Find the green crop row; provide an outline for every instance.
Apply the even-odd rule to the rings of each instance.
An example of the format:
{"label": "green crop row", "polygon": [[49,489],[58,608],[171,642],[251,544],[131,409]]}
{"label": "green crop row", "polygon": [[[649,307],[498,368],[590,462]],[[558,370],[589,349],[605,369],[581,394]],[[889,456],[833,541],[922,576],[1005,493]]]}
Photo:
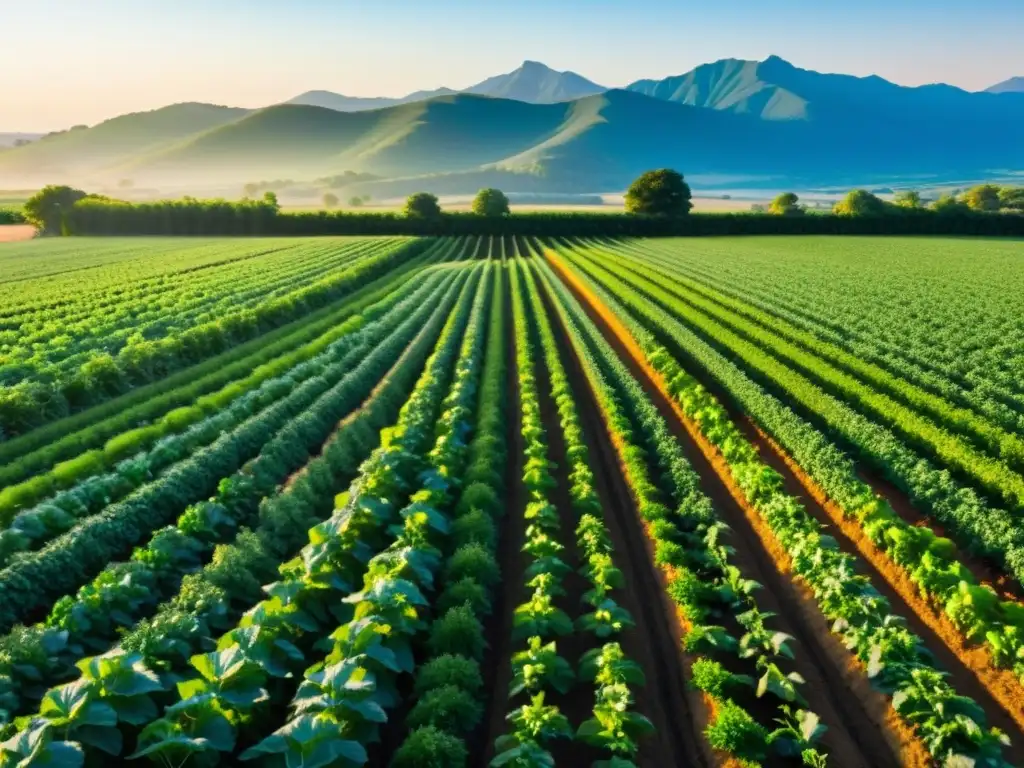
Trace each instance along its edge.
{"label": "green crop row", "polygon": [[791,558],[794,573],[809,587],[821,612],[832,624],[832,629],[863,664],[875,688],[890,696],[895,711],[912,725],[931,754],[939,761],[962,757],[987,766],[1007,766],[1001,751],[1008,738],[997,730],[985,727],[985,714],[975,702],[955,692],[919,638],[909,630],[865,576],[857,574],[856,558],[842,552],[798,500],[785,492],[781,477],[762,462],[752,444],[743,436],[721,405],[686,372],[616,297],[629,297],[633,290],[602,279],[603,288],[585,274],[575,273],[627,328],[645,355],[647,363],[663,377],[671,396],[725,461],[731,478]]}
{"label": "green crop row", "polygon": [[[46,694],[38,717],[20,722],[20,737],[53,752],[90,750],[116,755],[135,750],[158,761],[181,760],[200,752],[214,759],[219,752],[235,750],[237,722],[226,714],[264,704],[269,694],[256,680],[281,681],[273,686],[279,693],[293,676],[286,672],[310,653],[323,628],[353,615],[351,605],[341,600],[352,591],[361,574],[370,572],[369,558],[404,526],[390,532],[383,520],[401,520],[402,497],[409,498],[422,483],[446,489],[446,483],[434,473],[425,473],[427,451],[470,316],[479,270],[463,290],[457,308],[448,317],[436,349],[405,402],[395,426],[381,432],[381,445],[363,467],[331,518],[310,530],[308,544],[297,558],[281,566],[282,579],[266,588],[269,597],[246,613],[237,626],[222,637],[215,650],[190,657],[185,668],[173,673],[167,668],[189,657],[167,647],[164,663],[125,648],[97,660],[109,666],[101,669],[94,660],[81,662],[82,679]],[[308,469],[305,493],[321,499],[332,494],[330,457],[323,457],[327,463]],[[57,726],[50,703],[73,696],[78,697],[70,717]],[[413,501],[406,519],[417,525],[435,519]],[[115,678],[103,672],[114,666],[122,680],[131,675],[140,684],[127,690],[111,684]],[[358,637],[379,648],[382,635],[372,631]],[[93,715],[98,711],[114,711],[98,730]],[[352,747],[349,739],[342,739],[343,746],[331,759],[341,758]],[[307,733],[315,723],[302,722],[294,733]],[[337,715],[360,713],[340,706]],[[158,701],[166,704],[163,718],[158,715]],[[255,735],[244,728],[239,741]],[[329,731],[337,738],[343,735],[337,726]],[[312,720],[331,717],[325,712]],[[277,741],[288,746],[283,734]]]}

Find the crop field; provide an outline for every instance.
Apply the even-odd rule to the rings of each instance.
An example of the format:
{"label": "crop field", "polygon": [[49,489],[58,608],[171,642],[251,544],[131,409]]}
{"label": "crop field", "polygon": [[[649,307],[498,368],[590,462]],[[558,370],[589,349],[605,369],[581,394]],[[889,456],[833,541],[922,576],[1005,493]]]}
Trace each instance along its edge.
{"label": "crop field", "polygon": [[1007,240],[775,237],[626,240],[503,238],[61,238],[0,245],[0,766],[221,765],[430,768],[448,767],[921,766],[1000,768],[1024,763],[1024,244]]}

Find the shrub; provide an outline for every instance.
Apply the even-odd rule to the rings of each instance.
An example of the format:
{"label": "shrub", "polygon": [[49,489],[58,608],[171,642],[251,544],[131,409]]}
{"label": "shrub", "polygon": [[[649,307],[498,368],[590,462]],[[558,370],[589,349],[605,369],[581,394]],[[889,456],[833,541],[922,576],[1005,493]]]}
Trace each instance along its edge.
{"label": "shrub", "polygon": [[439,611],[445,611],[450,608],[462,605],[468,605],[476,615],[489,615],[491,611],[491,602],[488,590],[472,577],[467,576],[447,586],[438,599],[437,607]]}
{"label": "shrub", "polygon": [[463,655],[472,659],[481,660],[486,644],[484,638],[483,626],[468,606],[460,606],[449,610],[432,624],[429,642],[430,651],[435,655],[448,654]]}
{"label": "shrub", "polygon": [[448,583],[453,583],[467,577],[473,578],[485,586],[493,586],[500,581],[500,570],[492,552],[478,544],[469,544],[461,547],[453,553],[445,569],[445,578]]}
{"label": "shrub", "polygon": [[479,663],[472,659],[457,655],[445,654],[432,659],[422,666],[416,676],[415,689],[418,694],[422,694],[430,690],[448,685],[453,685],[474,694],[479,694],[483,688],[483,682]]}
{"label": "shrub", "polygon": [[741,759],[759,762],[766,758],[768,732],[743,709],[730,700],[722,701],[715,721],[705,729],[705,735],[713,748],[722,750]]}
{"label": "shrub", "polygon": [[455,520],[452,526],[451,539],[455,547],[459,548],[469,544],[478,544],[490,550],[494,548],[497,536],[495,524],[490,516],[485,512],[479,509],[473,509]]}
{"label": "shrub", "polygon": [[468,763],[468,751],[462,740],[431,726],[427,726],[413,731],[394,755],[390,768],[464,768]]}
{"label": "shrub", "polygon": [[481,722],[482,716],[480,705],[469,692],[453,685],[447,685],[429,691],[419,699],[411,711],[408,718],[409,724],[414,727],[431,725],[453,734],[466,735]]}

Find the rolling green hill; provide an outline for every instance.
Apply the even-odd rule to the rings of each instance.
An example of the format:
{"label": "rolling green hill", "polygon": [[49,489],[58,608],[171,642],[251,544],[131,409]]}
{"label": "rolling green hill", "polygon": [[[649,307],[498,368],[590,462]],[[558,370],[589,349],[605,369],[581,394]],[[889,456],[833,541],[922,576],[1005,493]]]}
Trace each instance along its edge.
{"label": "rolling green hill", "polygon": [[99,170],[108,169],[144,153],[236,120],[247,114],[247,110],[199,103],[182,103],[147,112],[127,114],[101,123],[91,128],[80,128],[47,136],[29,145],[0,155],[0,172],[6,175],[45,179],[81,176]]}
{"label": "rolling green hill", "polygon": [[[497,184],[514,193],[590,192],[622,189],[639,172],[654,167],[677,167],[691,176],[731,177],[753,186],[852,185],[897,178],[927,181],[983,177],[1024,169],[1024,147],[1015,128],[1024,122],[1024,93],[970,93],[949,86],[901,87],[876,77],[862,78],[810,72],[773,57],[761,62],[723,60],[678,77],[557,102],[574,88],[601,88],[580,78],[528,63],[515,72],[489,81],[487,88],[511,95],[514,99],[459,93],[382,108],[347,112],[313,105],[283,104],[252,112],[200,104],[185,104],[117,118],[97,126],[49,137],[29,146],[0,152],[0,177],[8,187],[68,181],[92,188],[126,178],[152,189],[176,184],[185,189],[233,186],[262,179],[312,180],[351,171],[371,174],[380,180],[362,184],[372,195],[399,195],[419,188],[447,194],[470,193],[484,184]],[[527,96],[556,103],[528,103]]]}

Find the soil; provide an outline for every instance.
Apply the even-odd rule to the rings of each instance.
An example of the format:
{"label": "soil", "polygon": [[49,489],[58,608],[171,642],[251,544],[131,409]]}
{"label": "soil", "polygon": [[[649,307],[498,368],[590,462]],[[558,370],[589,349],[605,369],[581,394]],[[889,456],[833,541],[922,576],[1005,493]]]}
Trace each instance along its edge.
{"label": "soil", "polygon": [[822,616],[807,589],[791,577],[788,555],[761,522],[758,514],[746,504],[740,491],[729,482],[726,466],[661,389],[655,372],[643,365],[639,348],[631,349],[574,284],[560,275],[664,416],[701,479],[702,490],[713,500],[715,508],[733,531],[739,555],[736,563],[746,578],[756,579],[766,587],[757,594],[761,609],[776,612],[776,628],[794,636],[798,647],[795,668],[808,682],[802,689],[811,707],[830,728],[823,742],[834,764],[848,766],[929,765],[927,753],[908,728],[895,718],[886,698],[874,691],[859,664],[829,630],[829,622]]}
{"label": "soil", "polygon": [[36,234],[36,228],[30,225],[4,225],[0,227],[0,243],[24,241],[32,239]]}
{"label": "soil", "polygon": [[589,463],[595,475],[595,489],[598,494],[615,550],[615,563],[624,572],[626,587],[615,595],[636,621],[636,627],[622,634],[620,641],[627,656],[639,664],[645,673],[646,685],[635,690],[637,710],[650,718],[656,732],[642,741],[638,764],[652,767],[708,764],[699,731],[683,726],[699,724],[692,714],[690,698],[699,698],[689,690],[683,667],[679,628],[648,548],[646,538],[639,524],[639,516],[596,402],[563,327],[551,308],[550,297],[544,295],[562,359],[570,379],[587,443]]}

